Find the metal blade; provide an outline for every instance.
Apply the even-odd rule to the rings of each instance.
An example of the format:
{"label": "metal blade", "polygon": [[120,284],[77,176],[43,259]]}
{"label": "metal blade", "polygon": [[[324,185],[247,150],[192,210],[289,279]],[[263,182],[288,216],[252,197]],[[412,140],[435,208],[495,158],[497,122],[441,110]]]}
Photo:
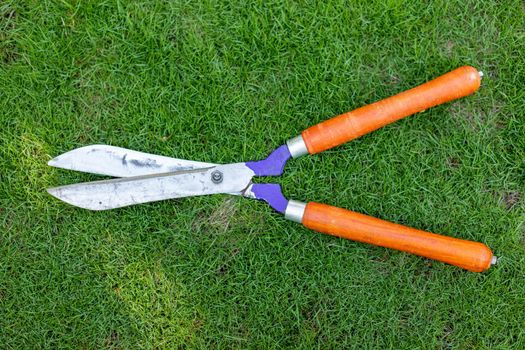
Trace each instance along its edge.
{"label": "metal blade", "polygon": [[243,163],[234,163],[236,164],[221,165],[204,169],[190,170],[151,175],[114,179],[76,184],[47,189],[51,195],[68,203],[82,208],[94,210],[105,210],[143,203],[184,197],[223,193],[236,194],[242,194],[251,182],[254,172]]}
{"label": "metal blade", "polygon": [[199,169],[217,166],[218,164],[209,163],[180,159],[173,158],[140,152],[118,147],[105,145],[92,145],[75,149],[58,156],[48,162],[50,166],[89,173],[119,177],[128,177],[181,171],[186,170]]}

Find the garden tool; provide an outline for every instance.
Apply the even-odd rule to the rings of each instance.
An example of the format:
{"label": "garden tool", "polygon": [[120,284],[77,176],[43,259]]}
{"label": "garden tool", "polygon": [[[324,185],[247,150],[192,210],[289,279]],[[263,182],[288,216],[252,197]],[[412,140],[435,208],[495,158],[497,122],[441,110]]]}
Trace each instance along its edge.
{"label": "garden tool", "polygon": [[481,243],[435,234],[389,222],[345,209],[313,202],[306,203],[285,198],[278,183],[253,183],[254,177],[277,176],[281,175],[287,160],[309,154],[317,154],[357,138],[395,121],[437,105],[470,95],[480,87],[482,73],[470,66],[463,66],[424,84],[385,99],[340,115],[309,128],[276,149],[265,159],[231,164],[218,164],[179,159],[145,153],[107,145],[94,145],[82,147],[63,154],[49,161],[49,166],[115,177],[114,179],[74,184],[52,188],[47,191],[55,197],[75,206],[92,210],[105,210],[143,203],[177,198],[216,194],[231,194],[264,201],[287,219],[300,223],[313,230],[343,238],[398,250],[447,263],[475,272],[485,271],[498,260],[488,247]]}

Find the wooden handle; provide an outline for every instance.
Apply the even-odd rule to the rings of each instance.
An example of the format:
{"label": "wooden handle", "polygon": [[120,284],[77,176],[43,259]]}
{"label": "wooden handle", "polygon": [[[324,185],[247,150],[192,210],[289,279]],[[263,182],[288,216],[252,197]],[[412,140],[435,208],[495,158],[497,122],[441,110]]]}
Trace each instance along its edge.
{"label": "wooden handle", "polygon": [[468,66],[463,66],[424,84],[396,95],[338,116],[309,128],[301,133],[310,154],[315,154],[342,144],[366,134],[395,121],[437,105],[457,99],[471,94],[479,88],[481,79],[479,73],[475,68]]}
{"label": "wooden handle", "polygon": [[316,231],[348,239],[403,251],[425,257],[430,259],[437,260],[475,272],[481,272],[486,270],[491,266],[493,255],[490,249],[485,244],[435,234],[393,223],[347,210],[327,205],[311,202],[306,205],[306,207],[302,221],[303,225]]}

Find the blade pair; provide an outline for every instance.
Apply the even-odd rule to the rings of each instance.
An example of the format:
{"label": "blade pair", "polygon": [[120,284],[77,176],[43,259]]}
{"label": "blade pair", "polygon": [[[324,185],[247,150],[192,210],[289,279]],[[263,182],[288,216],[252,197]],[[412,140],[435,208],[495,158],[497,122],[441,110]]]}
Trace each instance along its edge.
{"label": "blade pair", "polygon": [[106,210],[131,205],[168,199],[211,194],[226,193],[234,195],[242,195],[251,182],[254,172],[242,163],[238,163],[223,165],[172,158],[134,151],[118,147],[102,145],[94,145],[80,148],[63,154],[49,161],[50,166],[78,171],[110,176],[121,177],[116,179],[98,181],[62,186],[48,189],[49,193],[57,198],[73,205],[92,210]]}

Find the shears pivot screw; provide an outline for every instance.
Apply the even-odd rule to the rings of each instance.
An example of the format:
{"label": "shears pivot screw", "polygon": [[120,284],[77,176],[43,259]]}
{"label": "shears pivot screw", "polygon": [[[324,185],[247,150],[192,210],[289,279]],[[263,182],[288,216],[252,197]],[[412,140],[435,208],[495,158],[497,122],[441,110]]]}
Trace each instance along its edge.
{"label": "shears pivot screw", "polygon": [[217,170],[211,173],[211,178],[212,182],[216,184],[221,183],[223,179],[223,173]]}

